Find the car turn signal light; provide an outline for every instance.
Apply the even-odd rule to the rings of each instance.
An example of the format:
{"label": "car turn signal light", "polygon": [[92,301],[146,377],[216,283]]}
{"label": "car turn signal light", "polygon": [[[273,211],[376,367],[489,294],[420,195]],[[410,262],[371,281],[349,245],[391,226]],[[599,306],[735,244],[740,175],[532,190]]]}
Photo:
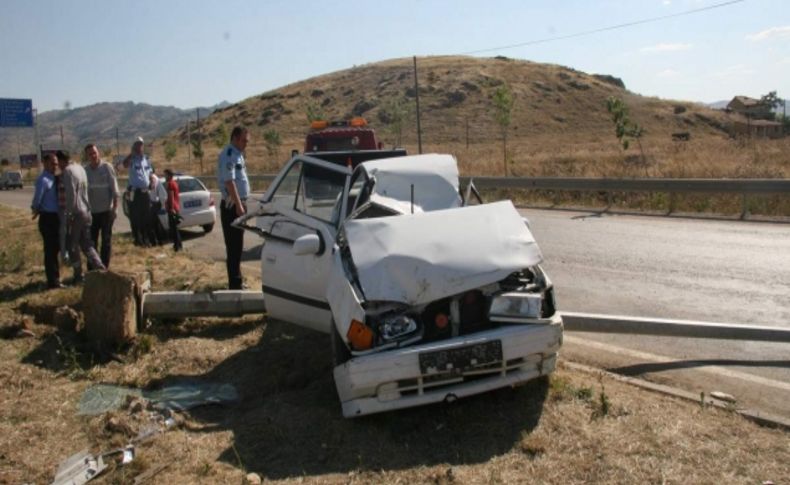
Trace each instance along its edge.
{"label": "car turn signal light", "polygon": [[356,320],[352,320],[347,333],[347,338],[353,349],[354,350],[366,350],[372,348],[373,338],[373,333],[371,329],[363,323]]}

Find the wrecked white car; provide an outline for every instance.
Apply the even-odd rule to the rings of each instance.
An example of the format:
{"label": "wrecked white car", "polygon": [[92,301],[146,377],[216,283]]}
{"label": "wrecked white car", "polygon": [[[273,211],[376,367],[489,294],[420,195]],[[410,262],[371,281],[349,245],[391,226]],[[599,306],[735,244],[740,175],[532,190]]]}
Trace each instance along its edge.
{"label": "wrecked white car", "polygon": [[[539,266],[543,256],[525,222],[510,201],[468,206],[471,190],[461,196],[456,161],[452,156],[431,154],[362,162],[355,170],[308,156],[292,157],[264,195],[259,212],[241,218],[237,224],[264,236],[261,258],[263,289],[269,316],[332,334],[334,377],[344,416],[349,417],[450,400],[524,382],[553,371],[562,341],[562,320],[555,308],[552,284]],[[255,218],[255,228],[244,223]]]}

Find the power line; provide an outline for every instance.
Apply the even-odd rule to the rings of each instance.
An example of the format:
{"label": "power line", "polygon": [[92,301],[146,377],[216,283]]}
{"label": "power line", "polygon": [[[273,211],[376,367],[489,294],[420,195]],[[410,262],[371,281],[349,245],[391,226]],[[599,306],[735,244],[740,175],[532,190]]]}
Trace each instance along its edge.
{"label": "power line", "polygon": [[589,35],[602,32],[625,28],[634,26],[702,12],[728,6],[746,1],[747,0],[731,0],[725,2],[682,12],[639,20],[576,33],[565,35],[533,40],[521,43],[509,45],[464,52],[457,55],[469,55],[502,50],[539,44]]}

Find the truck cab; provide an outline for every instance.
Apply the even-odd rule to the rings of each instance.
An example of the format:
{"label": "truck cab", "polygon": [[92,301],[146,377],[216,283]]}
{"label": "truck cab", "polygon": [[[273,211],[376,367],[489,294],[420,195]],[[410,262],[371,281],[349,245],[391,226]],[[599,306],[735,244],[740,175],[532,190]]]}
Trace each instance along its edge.
{"label": "truck cab", "polygon": [[374,129],[368,126],[366,120],[358,116],[347,121],[336,121],[316,120],[311,123],[311,130],[307,135],[305,141],[304,154],[311,157],[320,159],[328,162],[353,168],[365,161],[403,156],[407,155],[406,149],[396,148],[385,150]]}

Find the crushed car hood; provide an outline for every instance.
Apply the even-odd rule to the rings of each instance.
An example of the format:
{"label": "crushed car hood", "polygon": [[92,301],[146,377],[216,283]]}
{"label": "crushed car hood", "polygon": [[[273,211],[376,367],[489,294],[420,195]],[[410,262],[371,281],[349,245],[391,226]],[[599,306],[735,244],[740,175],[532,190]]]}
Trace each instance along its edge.
{"label": "crushed car hood", "polygon": [[412,199],[414,212],[424,212],[459,207],[462,201],[458,189],[458,181],[459,175],[456,160],[452,155],[440,154],[424,154],[387,159],[376,160],[363,163],[363,167],[375,181],[370,199],[374,203],[390,208],[397,212],[406,214],[412,212]]}
{"label": "crushed car hood", "polygon": [[542,254],[533,236],[510,200],[496,203],[437,211],[369,219],[349,220],[344,224],[346,238],[365,299],[369,301],[392,301],[415,305],[426,303],[502,280],[512,272],[536,265],[542,261]]}

